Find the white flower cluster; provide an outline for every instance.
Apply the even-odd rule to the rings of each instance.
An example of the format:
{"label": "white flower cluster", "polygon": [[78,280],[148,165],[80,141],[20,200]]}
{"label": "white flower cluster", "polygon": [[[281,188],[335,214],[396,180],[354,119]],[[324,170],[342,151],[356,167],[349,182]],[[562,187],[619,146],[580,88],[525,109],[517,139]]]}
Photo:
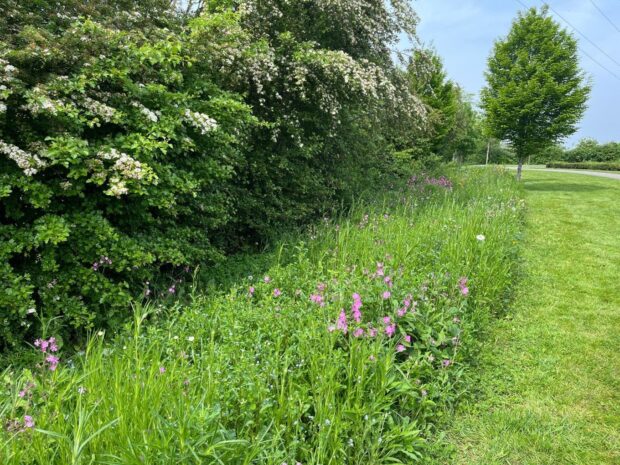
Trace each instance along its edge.
{"label": "white flower cluster", "polygon": [[199,112],[195,112],[188,109],[186,109],[184,114],[185,120],[198,130],[204,135],[213,130],[217,129],[217,122],[212,118],[205,114]]}
{"label": "white flower cluster", "polygon": [[107,122],[111,122],[116,114],[116,110],[113,108],[103,103],[93,99],[89,97],[85,97],[82,102],[82,105],[91,113],[95,115],[100,117],[103,121]]}
{"label": "white flower cluster", "polygon": [[110,187],[104,193],[111,196],[119,197],[128,193],[128,189],[124,180],[123,180],[117,176],[112,176],[109,181]]}
{"label": "white flower cluster", "polygon": [[6,84],[10,84],[11,80],[13,79],[13,75],[16,70],[16,68],[8,63],[9,62],[1,58],[0,59],[0,113],[5,113],[7,109],[6,105],[3,101],[10,95],[10,91]]}
{"label": "white flower cluster", "polygon": [[140,161],[136,160],[125,153],[121,152],[114,148],[112,148],[107,151],[100,151],[97,155],[99,159],[114,161],[111,169],[116,172],[123,178],[128,179],[140,180],[144,178],[145,172],[144,166]]}
{"label": "white flower cluster", "polygon": [[143,115],[150,121],[152,122],[156,122],[158,121],[158,117],[157,113],[151,110],[139,102],[135,101],[132,101],[131,104],[133,107],[138,108]]}
{"label": "white flower cluster", "polygon": [[[91,179],[101,185],[109,175],[109,188],[104,192],[108,195],[119,197],[129,192],[127,185],[127,180],[141,181],[148,177],[150,179],[156,178],[153,173],[150,167],[133,158],[127,154],[119,151],[114,148],[104,151],[97,152],[97,159],[93,160],[89,164],[89,168],[95,172]],[[106,172],[103,162],[104,160],[115,162]]]}
{"label": "white flower cluster", "polygon": [[8,61],[2,58],[0,58],[0,80],[6,80],[11,78],[17,69],[17,68],[11,65],[10,65]]}
{"label": "white flower cluster", "polygon": [[39,86],[36,86],[30,91],[26,95],[28,103],[22,106],[22,108],[29,111],[33,114],[47,113],[55,115],[65,106],[62,102],[55,101],[49,98],[44,89]]}
{"label": "white flower cluster", "polygon": [[0,153],[3,153],[16,163],[24,172],[27,176],[31,176],[37,173],[39,169],[45,167],[45,163],[37,155],[31,154],[23,150],[18,147],[0,140]]}

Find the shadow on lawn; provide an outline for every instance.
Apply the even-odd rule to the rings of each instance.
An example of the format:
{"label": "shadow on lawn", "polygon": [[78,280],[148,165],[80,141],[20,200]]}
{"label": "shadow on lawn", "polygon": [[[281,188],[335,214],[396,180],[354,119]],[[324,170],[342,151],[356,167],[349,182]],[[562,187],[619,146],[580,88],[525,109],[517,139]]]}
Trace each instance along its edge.
{"label": "shadow on lawn", "polygon": [[593,191],[606,190],[610,188],[605,186],[586,184],[565,182],[551,181],[529,181],[525,180],[525,188],[527,191],[554,192],[588,192]]}

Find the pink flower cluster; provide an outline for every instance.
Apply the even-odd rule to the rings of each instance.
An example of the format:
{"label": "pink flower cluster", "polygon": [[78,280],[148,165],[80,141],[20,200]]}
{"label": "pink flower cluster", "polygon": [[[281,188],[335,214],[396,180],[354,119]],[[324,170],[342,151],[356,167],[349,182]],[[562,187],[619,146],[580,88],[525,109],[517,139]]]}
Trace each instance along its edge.
{"label": "pink flower cluster", "polygon": [[408,185],[411,187],[432,185],[441,187],[446,189],[451,190],[453,186],[452,182],[445,176],[441,176],[437,178],[427,176],[421,177],[416,176],[418,175],[413,175],[408,181]]}
{"label": "pink flower cluster", "polygon": [[411,312],[414,314],[417,303],[418,302],[412,301],[412,296],[410,293],[405,299],[403,302],[403,307],[401,307],[397,312],[398,317],[402,317],[406,314],[409,309],[411,309]]}
{"label": "pink flower cluster", "polygon": [[388,337],[392,337],[395,333],[396,329],[396,323],[392,321],[390,317],[388,316],[383,317],[383,321],[385,325],[385,332]]}
{"label": "pink flower cluster", "polygon": [[35,424],[34,419],[29,415],[25,415],[24,418],[24,426],[29,429],[34,428]]}
{"label": "pink flower cluster", "polygon": [[344,310],[345,309],[342,309],[340,314],[336,323],[336,329],[340,330],[344,333],[346,334],[348,330],[348,326],[346,314]]}
{"label": "pink flower cluster", "polygon": [[463,296],[467,296],[469,294],[469,290],[467,286],[468,280],[466,277],[461,277],[459,280],[458,285]]}
{"label": "pink flower cluster", "polygon": [[362,318],[362,315],[360,309],[362,306],[361,296],[357,293],[352,294],[353,299],[353,303],[351,309],[352,316],[354,320],[358,323],[360,323]]}
{"label": "pink flower cluster", "polygon": [[55,337],[51,337],[47,340],[43,339],[39,339],[35,340],[34,345],[35,347],[39,348],[42,353],[47,354],[45,360],[48,364],[49,371],[55,371],[59,362],[59,358],[52,354],[58,352],[58,348]]}

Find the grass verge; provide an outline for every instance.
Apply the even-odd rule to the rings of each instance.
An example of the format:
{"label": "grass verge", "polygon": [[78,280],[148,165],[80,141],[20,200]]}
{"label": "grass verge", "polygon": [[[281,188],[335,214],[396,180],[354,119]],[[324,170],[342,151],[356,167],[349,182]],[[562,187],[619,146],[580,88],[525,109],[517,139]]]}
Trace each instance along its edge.
{"label": "grass verge", "polygon": [[620,181],[557,173],[525,172],[524,179],[528,211],[524,257],[527,275],[518,293],[513,311],[495,327],[482,354],[481,396],[479,401],[468,407],[455,424],[450,438],[458,450],[454,463],[472,465],[528,464],[599,465],[620,463],[620,338],[617,333],[620,326],[620,203]]}
{"label": "grass verge", "polygon": [[45,333],[30,353],[39,360],[28,369],[7,368],[2,379],[0,410],[4,426],[0,436],[0,462],[7,465],[128,464],[350,464],[411,463],[435,456],[442,443],[438,429],[463,393],[462,375],[477,348],[480,330],[506,301],[514,276],[521,222],[520,192],[511,174],[488,170],[465,170],[451,179],[423,179],[370,205],[360,205],[346,217],[324,223],[306,235],[280,247],[274,264],[264,274],[251,276],[223,291],[193,292],[189,305],[136,305],[134,322],[113,338],[94,333],[83,353],[63,358],[62,342]]}

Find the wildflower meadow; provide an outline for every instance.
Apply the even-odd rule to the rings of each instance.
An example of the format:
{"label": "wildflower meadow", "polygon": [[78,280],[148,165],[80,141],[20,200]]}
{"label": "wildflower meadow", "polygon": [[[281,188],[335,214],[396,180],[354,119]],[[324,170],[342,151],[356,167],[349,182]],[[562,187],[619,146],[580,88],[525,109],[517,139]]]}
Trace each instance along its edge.
{"label": "wildflower meadow", "polygon": [[8,464],[139,464],[144,463],[311,464],[413,463],[436,456],[443,446],[439,427],[461,396],[467,379],[467,367],[477,350],[479,334],[495,313],[501,312],[515,281],[523,209],[518,186],[509,173],[471,170],[442,178],[412,179],[409,185],[370,201],[357,204],[347,214],[325,219],[311,231],[284,239],[270,254],[269,263],[231,260],[229,266],[247,274],[232,285],[216,284],[202,291],[198,281],[179,290],[178,300],[135,302],[132,321],[117,335],[93,331],[84,349],[76,353],[51,333],[31,342],[31,363],[26,369],[10,368],[3,372],[0,411],[6,423],[1,435],[0,462]]}

